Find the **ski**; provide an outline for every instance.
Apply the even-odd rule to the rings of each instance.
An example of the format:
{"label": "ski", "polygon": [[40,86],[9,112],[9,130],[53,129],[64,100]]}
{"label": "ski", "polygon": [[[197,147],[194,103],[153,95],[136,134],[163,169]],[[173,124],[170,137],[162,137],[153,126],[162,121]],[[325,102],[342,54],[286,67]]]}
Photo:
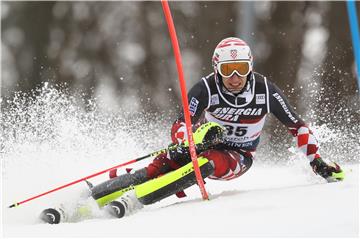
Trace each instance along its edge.
{"label": "ski", "polygon": [[[98,210],[103,210],[114,218],[121,218],[130,215],[147,205],[157,202],[171,195],[181,192],[192,185],[196,184],[196,179],[193,164],[190,162],[182,167],[165,175],[134,186],[119,182],[120,176],[94,187],[90,182],[86,181],[90,193],[87,192],[83,199],[78,202],[75,207],[65,208],[65,205],[61,205],[62,211],[54,209],[46,209],[42,212],[40,217],[45,223],[56,224],[60,222],[73,222],[94,217],[94,213]],[[208,176],[213,172],[213,168],[207,159],[199,156],[198,161],[201,173],[204,178]],[[118,190],[109,190],[117,184]],[[94,193],[95,187],[97,191]]]}

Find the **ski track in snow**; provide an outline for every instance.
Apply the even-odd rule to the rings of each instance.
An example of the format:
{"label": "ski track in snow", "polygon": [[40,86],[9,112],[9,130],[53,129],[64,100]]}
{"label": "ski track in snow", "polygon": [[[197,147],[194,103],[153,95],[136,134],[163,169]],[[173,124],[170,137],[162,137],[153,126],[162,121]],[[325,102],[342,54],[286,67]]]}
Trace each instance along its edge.
{"label": "ski track in snow", "polygon": [[[146,206],[136,213],[122,219],[112,219],[102,211],[96,211],[93,218],[74,223],[64,223],[57,225],[48,225],[40,222],[37,217],[43,209],[65,203],[71,208],[78,200],[79,196],[88,190],[85,183],[80,183],[29,202],[18,207],[9,209],[9,205],[102,170],[159,149],[170,142],[168,132],[170,119],[149,121],[151,117],[146,115],[139,119],[125,119],[118,115],[99,113],[96,109],[87,113],[76,107],[71,100],[53,89],[45,88],[40,96],[32,102],[24,102],[21,97],[14,101],[15,107],[2,116],[6,135],[0,143],[4,148],[1,161],[2,165],[2,234],[6,237],[175,237],[260,237],[264,236],[283,237],[299,236],[314,237],[352,237],[359,236],[359,169],[358,158],[340,163],[346,173],[346,181],[329,184],[313,173],[306,158],[302,156],[297,156],[285,151],[287,160],[283,160],[281,164],[274,162],[266,153],[258,154],[257,158],[266,160],[255,160],[253,166],[246,174],[232,181],[217,181],[206,179],[206,188],[210,195],[210,201],[203,201],[197,185],[185,190],[187,197],[180,199],[172,196],[152,205]],[[324,126],[317,131],[332,148],[325,152],[329,159],[336,161],[343,156],[354,155],[359,158],[358,130],[351,138],[346,135],[337,135]],[[95,185],[107,179],[107,173],[89,180]],[[150,158],[131,166],[138,168],[148,165]]]}

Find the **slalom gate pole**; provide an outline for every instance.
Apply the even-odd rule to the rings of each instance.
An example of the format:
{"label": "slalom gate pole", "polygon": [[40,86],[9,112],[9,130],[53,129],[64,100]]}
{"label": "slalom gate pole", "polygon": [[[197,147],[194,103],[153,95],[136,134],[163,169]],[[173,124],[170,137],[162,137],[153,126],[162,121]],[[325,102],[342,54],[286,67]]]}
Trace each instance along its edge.
{"label": "slalom gate pole", "polygon": [[208,199],[208,195],[206,191],[199,167],[197,157],[192,131],[192,125],[189,110],[188,100],[187,93],[182,64],[180,50],[174,25],[172,17],[170,8],[167,0],[161,0],[162,6],[168,27],[171,40],[175,57],[178,72],[182,98],[183,109],[184,113],[187,132],[189,144],[189,149],[196,177],[197,182],[204,200]]}
{"label": "slalom gate pole", "polygon": [[359,92],[360,92],[360,35],[359,30],[358,19],[356,11],[356,2],[353,0],[347,0],[347,8],[349,19],[351,33],[352,39],[355,62],[357,70],[357,80]]}
{"label": "slalom gate pole", "polygon": [[129,161],[112,167],[98,172],[90,175],[71,182],[53,189],[27,199],[13,204],[8,207],[11,208],[19,206],[21,206],[20,205],[51,193],[62,189],[78,183],[94,177],[105,173],[118,168],[140,161],[149,157],[154,157],[160,154],[165,153],[172,148],[167,148],[165,149],[159,150],[149,154]]}

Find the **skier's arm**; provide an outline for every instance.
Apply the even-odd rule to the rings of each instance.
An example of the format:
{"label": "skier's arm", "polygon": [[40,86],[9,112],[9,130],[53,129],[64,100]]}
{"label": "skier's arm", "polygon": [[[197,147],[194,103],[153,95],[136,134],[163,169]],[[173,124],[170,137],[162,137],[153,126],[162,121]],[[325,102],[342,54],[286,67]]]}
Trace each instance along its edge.
{"label": "skier's arm", "polygon": [[270,110],[289,130],[295,138],[296,136],[297,146],[307,157],[314,172],[318,174],[324,178],[329,182],[340,181],[344,179],[345,175],[339,165],[333,162],[327,162],[321,158],[318,152],[319,147],[318,142],[312,132],[309,128],[304,122],[296,113],[291,106],[286,98],[281,91],[275,84],[269,83],[269,92]]}
{"label": "skier's arm", "polygon": [[[204,111],[208,106],[209,102],[209,95],[205,84],[202,80],[191,88],[188,94],[190,116],[191,118],[192,125],[194,125],[198,122],[202,115]],[[184,116],[182,111],[178,118],[173,124],[171,130],[171,136],[173,143],[183,143],[186,139],[186,129]]]}
{"label": "skier's arm", "polygon": [[321,158],[318,152],[319,145],[317,140],[310,129],[294,110],[280,89],[274,84],[269,82],[269,92],[270,110],[275,116],[281,122],[285,125],[295,138],[296,136],[297,146],[307,157],[311,161],[317,158]]}

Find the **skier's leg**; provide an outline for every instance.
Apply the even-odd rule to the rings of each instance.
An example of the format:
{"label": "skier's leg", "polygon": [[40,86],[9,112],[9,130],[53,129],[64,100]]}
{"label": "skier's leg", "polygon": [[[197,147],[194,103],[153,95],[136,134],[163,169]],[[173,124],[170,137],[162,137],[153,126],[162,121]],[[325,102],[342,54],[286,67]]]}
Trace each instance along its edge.
{"label": "skier's leg", "polygon": [[[193,185],[197,182],[192,162],[191,162],[173,171],[152,180],[150,180],[142,184],[135,186],[135,191],[137,199],[143,204],[146,205],[154,203],[183,190]],[[207,177],[213,173],[214,169],[212,165],[209,160],[204,157],[199,156],[198,163],[202,177],[203,178]]]}
{"label": "skier's leg", "polygon": [[[133,173],[127,173],[111,179],[102,183],[91,188],[91,195],[95,200],[110,194],[117,192],[118,192],[119,195],[119,190],[128,189],[131,185],[135,185],[140,184],[148,180],[146,167],[138,170]],[[124,192],[125,192],[129,190],[124,190]]]}
{"label": "skier's leg", "polygon": [[[196,183],[196,179],[192,162],[191,162],[176,170],[169,172],[154,179],[149,180],[141,184],[133,186],[128,192],[124,192],[124,190],[120,190],[111,194],[106,195],[96,200],[99,205],[106,205],[106,209],[114,216],[119,218],[133,213],[145,205],[151,204],[187,188]],[[207,159],[199,156],[198,161],[202,177],[205,178],[213,172],[213,167]],[[117,195],[120,191],[122,195],[115,200],[113,195]]]}
{"label": "skier's leg", "polygon": [[208,177],[211,179],[222,180],[230,180],[238,177],[242,175],[252,166],[253,158],[251,154],[246,152],[242,153],[232,150],[209,150],[201,154],[201,155],[207,158],[212,164],[214,168],[214,173]]}
{"label": "skier's leg", "polygon": [[[158,156],[146,167],[138,170],[133,173],[127,173],[113,178],[91,188],[92,193],[91,195],[98,203],[101,208],[110,202],[120,197],[125,193],[133,189],[137,185],[141,184],[149,180],[174,170],[181,166],[168,158],[166,153]],[[188,162],[180,162],[180,165],[184,165]]]}
{"label": "skier's leg", "polygon": [[[120,196],[134,186],[145,182],[148,180],[153,179],[179,168],[191,162],[190,153],[189,155],[188,148],[184,145],[177,145],[176,149],[169,149],[167,153],[162,154],[155,158],[153,162],[145,168],[137,171],[133,174],[126,174],[112,179],[97,186],[92,189],[93,193],[92,194],[93,198],[100,202],[100,206],[106,205],[107,200],[102,201],[97,199],[105,197],[113,200]],[[202,151],[211,146],[217,144],[222,141],[222,138],[224,130],[221,126],[213,122],[208,122],[197,129],[193,138],[198,139],[199,149],[196,150]],[[116,171],[110,175],[116,176]],[[111,194],[111,198],[107,196]]]}
{"label": "skier's leg", "polygon": [[[253,156],[249,153],[241,153],[231,150],[209,150],[200,154],[198,160],[203,179],[207,177],[212,179],[229,180],[233,179],[242,175],[251,167]],[[172,172],[170,172],[162,176],[139,185],[135,187],[136,195],[140,202],[146,205],[151,204],[176,193],[185,189],[195,184],[196,180],[194,170],[192,166],[192,161],[184,166]]]}
{"label": "skier's leg", "polygon": [[[142,183],[128,188],[121,188],[109,194],[103,194],[101,197],[95,198],[100,206],[103,206],[119,197],[131,189],[135,189],[137,198],[144,204],[150,204],[160,200],[185,189],[196,183],[196,180],[191,161],[178,169],[174,170],[175,167],[180,167],[174,161],[167,158],[165,154],[161,156],[157,158],[146,168],[147,172],[146,180]],[[203,178],[208,177],[212,179],[225,180],[230,180],[240,176],[246,172],[252,166],[252,155],[247,153],[241,154],[237,151],[229,150],[208,150],[199,155],[199,160],[202,160],[202,165],[200,168]],[[122,179],[122,176],[118,176],[118,180]],[[180,162],[180,164],[184,164],[184,162]],[[149,180],[154,177],[156,179]],[[119,183],[118,185],[123,185]]]}

